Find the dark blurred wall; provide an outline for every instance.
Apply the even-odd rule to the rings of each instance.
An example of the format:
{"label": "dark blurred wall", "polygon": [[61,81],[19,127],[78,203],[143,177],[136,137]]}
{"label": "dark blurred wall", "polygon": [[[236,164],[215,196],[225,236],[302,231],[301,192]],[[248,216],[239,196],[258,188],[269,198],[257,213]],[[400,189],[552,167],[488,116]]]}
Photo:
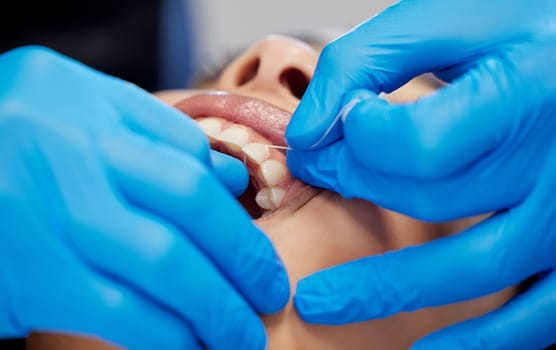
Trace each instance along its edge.
{"label": "dark blurred wall", "polygon": [[160,11],[162,0],[98,0],[90,1],[68,0],[0,0],[0,53],[21,45],[36,44],[45,45],[97,69],[132,82],[148,90],[159,88],[157,79],[159,75],[159,49],[158,45],[160,22]]}

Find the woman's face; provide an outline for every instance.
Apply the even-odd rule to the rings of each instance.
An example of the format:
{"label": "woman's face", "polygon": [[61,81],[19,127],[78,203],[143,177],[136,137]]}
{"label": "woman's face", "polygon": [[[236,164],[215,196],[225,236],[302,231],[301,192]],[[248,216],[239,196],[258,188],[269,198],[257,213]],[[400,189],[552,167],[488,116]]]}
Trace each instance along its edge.
{"label": "woman's face", "polygon": [[[263,100],[288,112],[284,113],[252,100],[237,100],[224,96],[182,100],[176,106],[198,120],[207,131],[213,147],[246,161],[254,184],[251,194],[244,196],[243,203],[257,217],[255,221],[272,240],[288,271],[293,295],[297,281],[304,276],[324,268],[359,258],[422,243],[437,238],[455,233],[481,219],[473,218],[441,224],[427,224],[378,207],[371,203],[360,200],[347,200],[331,192],[315,189],[285,175],[275,188],[286,191],[277,208],[255,210],[253,196],[269,187],[260,172],[268,159],[280,162],[286,170],[284,151],[279,149],[268,149],[269,153],[256,161],[240,149],[251,142],[258,142],[284,146],[283,132],[313,73],[319,54],[313,47],[290,38],[274,36],[258,42],[231,63],[210,88]],[[285,310],[276,315],[263,317],[269,337],[269,349],[406,349],[417,339],[441,327],[482,314],[506,301],[513,291],[506,291],[497,295],[457,305],[402,314],[385,319],[337,327],[308,325],[299,319],[291,302]],[[423,77],[411,82],[386,98],[395,103],[409,102],[434,91],[441,85],[432,78]],[[225,131],[239,126],[229,121],[247,125],[247,138],[226,138]],[[222,112],[216,106],[226,105],[226,111]],[[253,113],[242,117],[246,110]]]}
{"label": "woman's face", "polygon": [[[293,295],[297,281],[304,276],[324,268],[359,258],[422,243],[443,236],[454,234],[481,218],[473,218],[440,224],[424,223],[378,207],[371,203],[360,200],[346,200],[336,194],[306,185],[288,175],[284,150],[257,144],[284,145],[283,132],[311,77],[318,58],[318,52],[306,44],[286,37],[274,36],[261,40],[228,65],[217,81],[201,86],[206,89],[225,91],[232,95],[208,94],[201,91],[172,91],[157,93],[158,97],[196,119],[208,135],[213,147],[243,160],[249,169],[252,185],[240,201],[252,215],[256,223],[272,240],[288,271]],[[513,294],[513,290],[507,290],[487,297],[464,303],[397,315],[393,317],[343,326],[319,326],[306,324],[299,319],[291,302],[277,315],[263,316],[269,339],[269,349],[406,349],[417,339],[435,330],[456,322],[480,315],[499,306]],[[386,98],[394,102],[407,102],[434,91],[440,85],[432,79],[422,78],[413,81]],[[72,348],[81,347],[74,343]]]}

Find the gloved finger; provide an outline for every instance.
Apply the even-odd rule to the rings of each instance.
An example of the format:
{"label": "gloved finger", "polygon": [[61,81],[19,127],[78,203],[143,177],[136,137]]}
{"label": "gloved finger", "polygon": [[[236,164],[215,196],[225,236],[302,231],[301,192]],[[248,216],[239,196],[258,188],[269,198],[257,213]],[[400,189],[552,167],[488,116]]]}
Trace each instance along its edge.
{"label": "gloved finger", "polygon": [[145,91],[131,84],[124,84],[120,82],[113,82],[123,85],[115,89],[111,97],[114,99],[114,103],[120,114],[123,122],[128,128],[136,133],[164,143],[192,155],[205,164],[209,165],[209,145],[208,140],[195,121],[180,111],[163,103]]}
{"label": "gloved finger", "polygon": [[401,176],[434,180],[448,176],[464,169],[492,150],[495,146],[507,141],[511,128],[516,126],[519,121],[515,118],[515,105],[506,101],[519,100],[521,79],[508,70],[507,65],[497,58],[486,58],[475,68],[449,86],[443,88],[433,95],[420,99],[415,103],[393,105],[375,96],[371,96],[355,105],[348,114],[344,123],[344,136],[347,146],[359,163],[366,167]]}
{"label": "gloved finger", "polygon": [[556,275],[553,271],[535,284],[523,294],[517,296],[503,307],[485,316],[452,326],[428,336],[413,345],[412,350],[437,349],[475,349],[484,348],[507,349],[544,349],[556,342],[556,317]]}
{"label": "gloved finger", "polygon": [[[83,261],[63,234],[66,227],[59,225],[59,230],[51,231],[45,226],[43,221],[28,215],[30,210],[28,206],[14,204],[12,214],[3,218],[8,224],[5,228],[11,232],[10,228],[17,227],[22,217],[26,217],[26,228],[37,234],[18,237],[8,235],[0,236],[0,245],[4,248],[2,258],[6,259],[0,268],[2,280],[0,307],[3,313],[0,322],[6,317],[22,337],[33,330],[46,331],[67,332],[96,335],[131,349],[150,349],[158,347],[166,349],[200,349],[196,339],[186,322],[165,308],[131,289],[126,288],[119,283],[101,276]],[[95,254],[103,254],[103,246]],[[48,199],[54,201],[57,197],[53,196]],[[52,214],[53,219],[59,216]],[[10,262],[16,263],[10,267]]]}
{"label": "gloved finger", "polygon": [[249,175],[245,164],[235,158],[223,153],[217,151],[211,150],[210,153],[211,162],[215,173],[217,177],[230,192],[236,197],[242,195],[249,183]]}
{"label": "gloved finger", "polygon": [[211,349],[244,348],[262,348],[265,342],[265,332],[262,323],[257,315],[202,251],[185,236],[170,226],[115,204],[108,203],[98,212],[102,219],[95,218],[87,223],[85,218],[79,225],[72,225],[68,234],[72,243],[83,257],[98,269],[116,277],[123,284],[139,290],[188,322],[196,335]]}
{"label": "gloved finger", "polygon": [[[338,193],[345,198],[358,198],[367,200],[387,209],[391,209],[418,219],[435,222],[448,220],[455,217],[461,217],[476,214],[475,210],[486,213],[485,202],[497,196],[488,197],[485,201],[477,201],[470,205],[469,199],[482,198],[465,192],[465,201],[461,201],[455,188],[463,183],[459,178],[435,181],[434,183],[392,176],[383,173],[376,170],[364,168],[354,157],[348,149],[344,140],[340,140],[330,145],[314,151],[288,151],[287,156],[288,166],[292,175],[306,183]],[[452,196],[450,201],[444,201],[448,193]],[[478,181],[483,179],[479,176],[471,178]]]}
{"label": "gloved finger", "polygon": [[[415,76],[427,72],[435,72],[454,65],[479,59],[491,49],[492,43],[501,40],[508,40],[507,35],[510,28],[519,35],[520,29],[515,29],[511,21],[493,23],[488,12],[474,11],[474,2],[450,2],[434,0],[425,2],[401,1],[326,46],[321,55],[313,77],[286,131],[287,143],[296,150],[307,150],[323,137],[342,107],[342,102],[345,93],[357,88],[367,89],[375,93],[393,91]],[[494,4],[486,4],[487,11],[499,12],[504,10],[507,19],[515,18],[521,14],[518,8],[500,8]],[[474,25],[470,26],[466,16],[445,16],[455,11],[462,11],[456,13],[474,13]],[[468,38],[465,45],[461,45],[452,38]],[[335,140],[325,138],[318,146],[323,146]],[[490,42],[482,40],[485,32],[489,33]],[[415,16],[415,13],[425,13],[427,16]]]}
{"label": "gloved finger", "polygon": [[[554,244],[539,248],[537,242],[543,241],[542,228],[532,233],[526,219],[531,207],[518,212],[511,211],[499,214],[457,235],[436,240],[422,245],[359,260],[322,271],[299,282],[294,302],[300,315],[305,321],[314,323],[339,324],[388,316],[401,311],[409,311],[461,301],[485,295],[515,284],[549,266]],[[527,239],[523,240],[523,231],[531,232]]]}
{"label": "gloved finger", "polygon": [[159,347],[166,349],[201,349],[194,335],[188,325],[159,304],[154,303],[136,292],[97,274],[84,265],[82,261],[62,244],[42,242],[38,244],[32,243],[27,252],[34,260],[34,265],[30,260],[24,264],[19,272],[19,279],[13,282],[27,284],[27,288],[22,288],[11,300],[15,308],[14,318],[29,331],[34,330],[95,335],[130,349],[151,349]]}
{"label": "gloved finger", "polygon": [[161,216],[184,232],[214,263],[253,306],[256,310],[266,313],[277,311],[285,305],[289,297],[289,283],[284,269],[270,241],[252,222],[250,218],[239,204],[204,166],[194,158],[161,144],[154,144],[145,139],[138,139],[130,135],[105,140],[104,147],[117,183],[131,202],[147,211]]}
{"label": "gloved finger", "polygon": [[[496,175],[507,172],[501,163],[504,158],[497,159],[495,154],[491,154],[491,158],[486,158],[480,167],[471,167],[464,172],[449,178],[430,181],[391,175],[372,169],[364,168],[354,157],[346,145],[345,140],[341,140],[318,150],[302,152],[290,150],[287,155],[288,164],[291,174],[309,184],[336,192],[347,198],[359,198],[373,202],[380,206],[429,222],[440,222],[490,212],[519,203],[530,190],[530,184],[537,179],[522,175],[519,181],[511,181],[513,191],[507,191],[509,184]],[[466,191],[460,190],[466,187]]]}
{"label": "gloved finger", "polygon": [[91,291],[82,295],[71,295],[76,298],[72,300],[64,293],[67,299],[61,303],[77,302],[70,307],[73,311],[64,322],[52,317],[56,312],[50,313],[51,321],[45,319],[43,325],[48,325],[50,321],[54,330],[74,331],[78,333],[84,332],[97,335],[107,340],[131,349],[151,349],[162,346],[166,349],[202,349],[190,328],[171,314],[148,302],[144,299],[133,293],[107,281],[97,283],[91,282]]}

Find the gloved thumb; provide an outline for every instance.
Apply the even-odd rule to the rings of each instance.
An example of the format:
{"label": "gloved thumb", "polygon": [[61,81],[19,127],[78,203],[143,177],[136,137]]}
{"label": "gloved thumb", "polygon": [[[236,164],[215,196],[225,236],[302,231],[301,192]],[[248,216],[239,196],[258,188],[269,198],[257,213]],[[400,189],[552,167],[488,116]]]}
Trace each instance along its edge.
{"label": "gloved thumb", "polygon": [[[473,63],[481,59],[495,43],[506,37],[510,23],[492,23],[492,13],[498,11],[510,12],[505,18],[514,18],[520,14],[514,9],[497,9],[492,5],[483,5],[489,8],[476,14],[472,27],[462,16],[446,16],[447,13],[476,13],[477,1],[468,1],[451,2],[440,0],[422,1],[401,1],[327,45],[321,54],[313,77],[286,131],[287,144],[297,150],[315,149],[329,144],[341,136],[341,127],[333,125],[345,102],[345,95],[355,88],[366,89],[376,94],[395,90],[414,77],[427,72],[451,72],[450,79],[454,78],[455,67],[465,67],[465,71],[458,70],[459,74],[464,73]],[[491,42],[477,39],[484,37],[485,31],[491,35]]]}

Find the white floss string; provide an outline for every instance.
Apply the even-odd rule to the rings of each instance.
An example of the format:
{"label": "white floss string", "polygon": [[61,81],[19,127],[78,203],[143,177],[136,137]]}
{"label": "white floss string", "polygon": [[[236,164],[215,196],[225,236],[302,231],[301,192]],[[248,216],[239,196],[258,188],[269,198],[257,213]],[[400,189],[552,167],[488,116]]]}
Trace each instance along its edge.
{"label": "white floss string", "polygon": [[292,150],[294,149],[288,146],[281,146],[269,144],[264,144],[260,143],[258,144],[263,145],[267,147],[267,148],[271,148],[285,150]]}
{"label": "white floss string", "polygon": [[345,121],[349,113],[362,99],[360,98],[354,98],[341,108],[340,110],[319,140],[318,140],[312,145],[308,148],[313,149],[319,146],[332,131],[335,125],[339,122],[345,123]]}

